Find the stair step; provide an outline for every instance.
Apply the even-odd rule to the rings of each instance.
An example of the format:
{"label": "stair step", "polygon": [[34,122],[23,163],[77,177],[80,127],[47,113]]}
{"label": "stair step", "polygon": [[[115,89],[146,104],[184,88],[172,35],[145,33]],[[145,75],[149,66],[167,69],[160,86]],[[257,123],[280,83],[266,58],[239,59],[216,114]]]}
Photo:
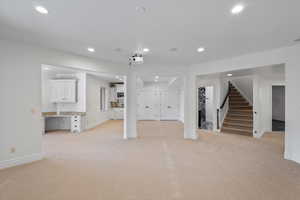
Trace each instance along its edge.
{"label": "stair step", "polygon": [[234,123],[247,123],[252,124],[253,122],[252,118],[246,118],[232,117],[226,117],[224,121],[225,124],[225,122]]}
{"label": "stair step", "polygon": [[229,96],[229,100],[230,102],[233,101],[246,101],[243,97],[239,96]]}
{"label": "stair step", "polygon": [[229,109],[230,110],[227,112],[231,113],[247,113],[248,114],[249,113],[253,114],[253,110],[251,109]]}
{"label": "stair step", "polygon": [[243,98],[243,96],[241,94],[237,93],[230,93],[229,96],[232,97],[238,97]]}
{"label": "stair step", "polygon": [[253,135],[253,131],[246,130],[235,128],[223,128],[222,127],[221,132],[225,133],[236,134],[248,136],[252,136]]}
{"label": "stair step", "polygon": [[252,106],[246,105],[229,105],[229,108],[232,109],[248,109],[252,110]]}
{"label": "stair step", "polygon": [[230,103],[229,106],[230,108],[237,107],[248,107],[252,109],[252,106],[247,103],[238,103],[240,104],[236,103]]}
{"label": "stair step", "polygon": [[251,120],[253,119],[253,115],[245,114],[247,115],[240,113],[228,113],[226,117],[226,118],[231,119],[251,119]]}
{"label": "stair step", "polygon": [[238,123],[228,122],[224,122],[223,125],[223,127],[230,128],[236,128],[246,130],[252,130],[253,128],[253,124],[251,123]]}
{"label": "stair step", "polygon": [[229,100],[229,104],[232,105],[246,105],[251,106],[247,101],[243,100],[239,100],[235,101]]}
{"label": "stair step", "polygon": [[229,101],[229,104],[232,105],[247,105],[251,106],[248,102],[244,100],[242,101],[243,100],[237,101],[231,101],[233,100]]}

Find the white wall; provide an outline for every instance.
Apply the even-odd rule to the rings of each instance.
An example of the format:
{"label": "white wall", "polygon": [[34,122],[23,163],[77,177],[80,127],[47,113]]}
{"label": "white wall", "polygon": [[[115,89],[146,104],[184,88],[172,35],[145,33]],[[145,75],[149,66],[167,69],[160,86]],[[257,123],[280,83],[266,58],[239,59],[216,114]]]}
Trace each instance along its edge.
{"label": "white wall", "polygon": [[179,122],[180,120],[183,124],[184,122],[184,91],[182,88],[179,93],[179,100],[180,98],[179,103],[180,101],[179,108]]}
{"label": "white wall", "polygon": [[220,107],[224,100],[228,92],[228,80],[223,78],[220,78],[219,82],[220,86],[220,90],[219,101],[220,102],[218,106],[219,107]]}
{"label": "white wall", "polygon": [[253,83],[253,106],[254,112],[257,112],[257,114],[254,114],[254,136],[257,137],[262,137],[265,132],[269,132],[272,131],[272,85],[276,83],[280,83],[284,84],[285,80],[284,81],[284,76],[279,76],[269,77],[271,76],[266,77],[265,74],[258,74],[254,76]]}
{"label": "white wall", "polygon": [[[86,127],[89,129],[94,127],[110,119],[110,115],[109,97],[110,91],[109,82],[101,79],[95,76],[89,75],[87,75],[86,97],[87,104],[86,107]],[[105,111],[101,111],[100,108],[100,88],[102,87],[106,88],[106,94],[107,110]]]}
{"label": "white wall", "polygon": [[[0,40],[0,90],[1,98],[0,108],[1,112],[0,119],[0,168],[9,166],[16,162],[21,163],[41,158],[42,154],[42,134],[43,126],[41,114],[42,109],[41,92],[41,64],[48,64],[58,66],[66,66],[111,73],[112,72],[125,73],[126,68],[108,63],[102,62],[86,57],[73,55],[59,51],[42,48],[14,42]],[[13,146],[16,150],[16,153],[11,153],[10,150]]]}
{"label": "white wall", "polygon": [[[300,58],[299,54],[300,50],[300,45],[296,45],[294,46],[255,53],[227,59],[211,62],[204,63],[193,65],[189,68],[189,72],[190,76],[202,75],[207,74],[219,72],[224,72],[242,69],[247,69],[255,67],[260,67],[273,65],[278,64],[285,64],[286,74],[285,81],[286,79],[286,123],[285,146],[285,158],[296,161],[300,163],[300,144],[299,123],[298,118],[300,110],[299,102],[300,102],[299,88],[300,82],[299,76],[300,72]],[[193,116],[193,113],[189,113],[190,116],[186,117],[191,119],[191,123],[194,123],[195,116]],[[189,98],[194,98],[193,93],[189,93]],[[185,127],[189,127],[193,124],[189,125]]]}
{"label": "white wall", "polygon": [[273,86],[272,91],[272,119],[281,121],[285,121],[285,87],[283,86]]}

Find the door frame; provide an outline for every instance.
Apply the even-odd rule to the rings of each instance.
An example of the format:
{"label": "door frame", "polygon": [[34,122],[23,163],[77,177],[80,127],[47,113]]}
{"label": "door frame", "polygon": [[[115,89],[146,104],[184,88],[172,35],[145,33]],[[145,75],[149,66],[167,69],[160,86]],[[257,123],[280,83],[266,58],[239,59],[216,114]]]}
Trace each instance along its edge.
{"label": "door frame", "polygon": [[[284,86],[285,90],[284,99],[285,97],[285,105],[284,103],[285,111],[285,120],[286,118],[286,83],[283,81],[275,81],[277,82],[272,82],[271,85],[271,123],[272,125],[273,116],[272,118],[273,114],[273,86]],[[273,126],[271,126],[271,129],[273,133]],[[285,124],[285,131],[286,129],[286,122]]]}
{"label": "door frame", "polygon": [[[198,127],[199,115],[198,116],[199,106],[199,88],[204,87],[212,87],[213,89],[213,105],[212,114],[213,122],[212,120],[213,125],[213,129],[210,131],[217,132],[217,103],[218,105],[217,96],[218,98],[217,91],[217,83],[213,82],[209,82],[209,83],[202,84],[197,84],[196,89],[197,98],[196,99],[196,109],[197,107],[196,114],[196,119],[197,129],[199,129]],[[202,130],[204,130],[205,129],[200,129]]]}

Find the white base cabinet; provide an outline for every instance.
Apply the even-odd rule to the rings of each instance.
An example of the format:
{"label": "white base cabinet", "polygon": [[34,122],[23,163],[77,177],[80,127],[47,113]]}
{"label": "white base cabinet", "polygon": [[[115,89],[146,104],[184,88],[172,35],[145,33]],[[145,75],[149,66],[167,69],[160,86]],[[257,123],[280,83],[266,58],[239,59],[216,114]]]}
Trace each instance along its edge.
{"label": "white base cabinet", "polygon": [[45,116],[45,120],[44,121],[45,123],[44,127],[45,131],[52,131],[67,130],[73,133],[79,133],[85,130],[86,126],[85,120],[86,120],[85,116],[79,115],[52,115],[50,116]]}
{"label": "white base cabinet", "polygon": [[84,117],[79,115],[75,115],[71,117],[71,132],[74,133],[79,133],[83,131],[85,126],[85,122],[84,124],[85,120]]}
{"label": "white base cabinet", "polygon": [[112,108],[111,111],[111,119],[116,120],[120,120],[124,119],[124,108]]}

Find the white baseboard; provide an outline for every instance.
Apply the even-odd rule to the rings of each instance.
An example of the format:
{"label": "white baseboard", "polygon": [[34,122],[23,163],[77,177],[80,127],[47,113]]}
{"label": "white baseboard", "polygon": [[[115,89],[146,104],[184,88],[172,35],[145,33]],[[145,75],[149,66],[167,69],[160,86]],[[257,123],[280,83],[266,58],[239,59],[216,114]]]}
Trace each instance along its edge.
{"label": "white baseboard", "polygon": [[88,125],[85,130],[88,130],[96,127],[108,121],[110,119],[105,119],[105,120],[91,124]]}
{"label": "white baseboard", "polygon": [[35,153],[37,154],[33,154],[24,156],[11,159],[2,161],[0,161],[0,170],[3,169],[12,167],[29,163],[36,161],[41,160],[44,158],[44,153]]}

